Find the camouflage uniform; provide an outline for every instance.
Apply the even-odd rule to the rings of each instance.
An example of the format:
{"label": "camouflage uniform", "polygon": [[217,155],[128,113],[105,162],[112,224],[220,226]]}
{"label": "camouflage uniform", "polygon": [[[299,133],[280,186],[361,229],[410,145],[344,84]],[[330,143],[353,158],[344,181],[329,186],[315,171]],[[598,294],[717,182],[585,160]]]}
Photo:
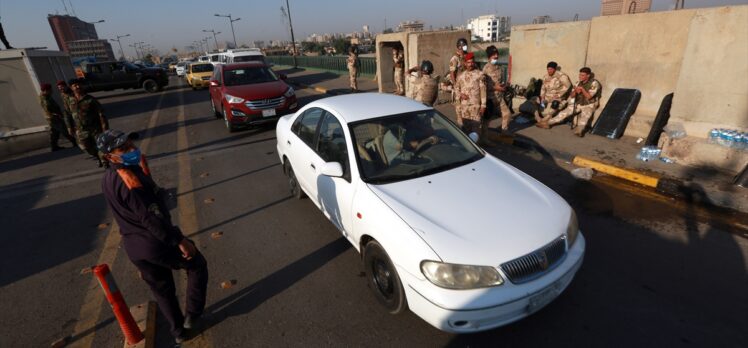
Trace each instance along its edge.
{"label": "camouflage uniform", "polygon": [[460,119],[459,108],[459,98],[455,92],[454,87],[456,83],[456,79],[451,78],[454,71],[456,78],[465,70],[465,66],[462,57],[456,54],[450,58],[449,65],[449,71],[447,75],[447,80],[452,86],[452,103],[455,107],[458,121]]}
{"label": "camouflage uniform", "polygon": [[488,98],[492,105],[492,108],[486,112],[489,120],[494,118],[497,114],[502,117],[502,121],[501,126],[502,130],[507,130],[509,123],[512,119],[512,115],[507,104],[503,97],[503,92],[495,90],[493,87],[503,85],[503,80],[502,69],[497,65],[489,63],[483,67],[483,72],[486,76],[486,87]]}
{"label": "camouflage uniform", "polygon": [[[550,116],[551,117],[566,107],[566,99],[572,86],[570,78],[564,73],[560,71],[556,71],[552,76],[546,74],[544,78],[540,94],[540,98],[541,102],[545,102],[545,107],[540,117],[536,116],[536,120],[546,119]],[[558,109],[551,108],[551,103],[556,100],[560,102]]]}
{"label": "camouflage uniform", "polygon": [[400,50],[395,54],[393,54],[394,70],[394,76],[393,76],[396,88],[396,94],[400,95],[404,95],[405,92],[403,84],[404,72],[404,59],[403,54]]}
{"label": "camouflage uniform", "polygon": [[438,95],[438,80],[430,75],[426,75],[418,71],[417,76],[412,76],[409,78],[411,90],[411,94],[409,97],[413,99],[432,107]]}
{"label": "camouflage uniform", "polygon": [[[483,73],[477,69],[463,71],[458,77],[454,89],[459,102],[457,106],[458,114],[457,122],[467,133],[480,131],[480,127],[482,116],[479,109],[486,107],[486,87]],[[463,100],[463,94],[467,99]]]}
{"label": "camouflage uniform", "polygon": [[578,127],[575,133],[581,134],[589,123],[595,111],[599,106],[599,101],[602,90],[601,84],[597,80],[590,78],[586,83],[578,82],[577,85],[582,87],[593,97],[587,100],[583,94],[579,93],[573,98],[569,98],[569,105],[557,115],[548,120],[548,125],[554,125],[563,122],[567,117],[574,116],[572,123],[573,127]]}
{"label": "camouflage uniform", "polygon": [[50,94],[45,95],[43,94],[39,96],[40,104],[45,113],[45,118],[49,125],[50,129],[50,145],[53,150],[59,149],[58,143],[60,135],[64,136],[67,139],[73,144],[77,143],[75,140],[68,132],[68,127],[63,117],[63,113],[59,106]]}
{"label": "camouflage uniform", "polygon": [[86,94],[78,100],[75,100],[73,117],[77,126],[77,135],[79,147],[84,151],[97,158],[101,158],[96,146],[96,137],[105,130],[109,128],[108,121],[105,117],[101,105],[96,98],[90,95]]}
{"label": "camouflage uniform", "polygon": [[357,62],[358,56],[354,53],[349,53],[347,60],[347,66],[349,73],[349,78],[350,88],[354,90],[358,90],[356,76],[357,78]]}

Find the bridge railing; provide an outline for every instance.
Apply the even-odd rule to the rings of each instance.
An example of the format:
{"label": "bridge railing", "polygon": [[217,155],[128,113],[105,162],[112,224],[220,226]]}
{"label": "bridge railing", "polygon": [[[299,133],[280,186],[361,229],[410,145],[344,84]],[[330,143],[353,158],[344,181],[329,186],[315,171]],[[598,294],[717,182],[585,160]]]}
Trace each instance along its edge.
{"label": "bridge railing", "polygon": [[[316,69],[347,74],[347,56],[299,56],[295,58],[299,67]],[[359,57],[358,74],[373,77],[376,75],[376,58],[372,57]],[[293,56],[265,56],[267,62],[277,65],[288,66],[293,66]]]}

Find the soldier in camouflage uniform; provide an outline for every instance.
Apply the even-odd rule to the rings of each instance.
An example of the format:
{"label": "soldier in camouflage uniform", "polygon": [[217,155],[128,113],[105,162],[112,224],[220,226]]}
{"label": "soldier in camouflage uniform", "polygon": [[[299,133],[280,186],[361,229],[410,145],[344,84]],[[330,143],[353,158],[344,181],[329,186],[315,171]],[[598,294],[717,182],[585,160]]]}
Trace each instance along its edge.
{"label": "soldier in camouflage uniform", "polygon": [[105,164],[96,146],[96,137],[101,133],[109,128],[108,121],[104,115],[102,107],[96,98],[86,93],[81,80],[76,80],[70,84],[75,96],[75,101],[73,117],[76,123],[78,143],[80,148],[98,160],[100,168]]}
{"label": "soldier in camouflage uniform", "polygon": [[599,106],[599,101],[602,90],[601,84],[594,78],[590,68],[585,67],[580,70],[579,77],[579,81],[573,89],[569,98],[567,107],[554,117],[542,120],[539,127],[548,129],[552,126],[562,122],[571,116],[573,117],[572,124],[572,128],[577,136],[582,137],[595,111]]}
{"label": "soldier in camouflage uniform", "polygon": [[45,113],[45,118],[50,126],[50,146],[52,151],[64,149],[58,145],[60,135],[64,136],[67,139],[75,146],[76,142],[75,139],[68,133],[67,129],[69,128],[65,123],[64,115],[58,104],[56,102],[52,97],[51,92],[51,85],[47,83],[40,84],[41,93],[39,97],[41,106]]}
{"label": "soldier in camouflage uniform", "polygon": [[482,72],[475,68],[473,52],[465,55],[465,62],[466,70],[458,76],[455,86],[455,92],[459,99],[457,124],[468,134],[475,132],[480,135],[482,131],[481,123],[483,114],[485,113],[486,101],[487,96],[486,93],[485,78]]}
{"label": "soldier in camouflage uniform", "polygon": [[512,118],[512,114],[503,96],[506,88],[503,79],[503,72],[498,63],[498,50],[494,45],[487,47],[486,52],[489,62],[484,66],[483,71],[486,77],[487,101],[487,106],[486,121],[500,117],[502,118],[501,127],[502,131],[506,131]]}
{"label": "soldier in camouflage uniform", "polygon": [[572,84],[570,78],[564,73],[558,70],[558,64],[552,61],[547,64],[547,74],[544,78],[540,94],[541,107],[545,109],[538,111],[538,115],[535,116],[537,123],[546,118],[555,116],[558,112],[566,107],[566,101]]}
{"label": "soldier in camouflage uniform", "polygon": [[393,77],[396,88],[395,94],[400,95],[404,95],[405,93],[403,77],[404,79],[404,57],[402,52],[397,48],[393,48],[392,50],[394,66],[394,72]]}
{"label": "soldier in camouflage uniform", "polygon": [[424,60],[419,67],[412,67],[408,72],[411,76],[409,79],[410,83],[411,93],[409,97],[426,105],[433,106],[438,94],[438,82],[436,78],[432,77],[433,69],[433,65],[430,61]]}
{"label": "soldier in camouflage uniform", "polygon": [[351,46],[349,49],[349,54],[347,60],[347,66],[349,73],[349,77],[350,87],[353,92],[358,91],[357,80],[357,73],[358,61],[357,50],[355,46]]}
{"label": "soldier in camouflage uniform", "polygon": [[449,72],[447,76],[448,82],[452,87],[452,103],[455,107],[458,121],[461,117],[459,113],[459,98],[455,92],[454,87],[458,77],[461,73],[465,71],[464,57],[467,53],[468,47],[467,40],[463,38],[457,39],[455,54],[450,58],[449,65]]}
{"label": "soldier in camouflage uniform", "polygon": [[59,80],[56,85],[62,99],[65,115],[65,122],[68,128],[68,132],[71,136],[76,134],[76,127],[75,122],[73,118],[73,106],[76,102],[74,94],[65,81]]}

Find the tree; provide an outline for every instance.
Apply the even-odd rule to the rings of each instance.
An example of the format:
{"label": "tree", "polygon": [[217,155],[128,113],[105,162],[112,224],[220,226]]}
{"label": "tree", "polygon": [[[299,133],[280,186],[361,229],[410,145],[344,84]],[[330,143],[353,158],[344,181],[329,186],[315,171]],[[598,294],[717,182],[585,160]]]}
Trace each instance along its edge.
{"label": "tree", "polygon": [[386,28],[383,32],[383,34],[387,34],[392,33],[394,32],[392,28]]}
{"label": "tree", "polygon": [[351,46],[350,41],[349,41],[345,39],[342,38],[338,39],[334,39],[332,43],[333,48],[334,48],[337,55],[346,55],[350,46]]}

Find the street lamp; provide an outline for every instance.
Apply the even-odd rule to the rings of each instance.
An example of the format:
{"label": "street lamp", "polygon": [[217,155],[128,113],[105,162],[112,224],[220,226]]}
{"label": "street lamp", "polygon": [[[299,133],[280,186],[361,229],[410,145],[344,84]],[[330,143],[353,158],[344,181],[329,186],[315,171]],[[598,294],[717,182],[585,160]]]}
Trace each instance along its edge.
{"label": "street lamp", "polygon": [[140,59],[140,55],[138,50],[138,46],[136,44],[132,44],[127,46],[132,47],[135,49],[136,53],[136,57],[139,59]]}
{"label": "street lamp", "polygon": [[217,40],[216,35],[222,33],[220,32],[216,32],[212,29],[210,30],[201,30],[204,32],[209,32],[213,34],[214,39],[216,47],[216,51],[219,51],[218,44]]}
{"label": "street lamp", "polygon": [[221,17],[225,17],[229,19],[230,21],[232,32],[232,33],[234,44],[235,49],[237,46],[234,29],[233,24],[233,22],[238,21],[242,18],[240,18],[232,19],[232,18],[231,14],[225,15],[216,14],[213,16]]}
{"label": "street lamp", "polygon": [[121,56],[124,57],[124,52],[122,48],[121,42],[121,38],[128,37],[131,35],[129,34],[128,34],[120,36],[118,35],[116,39],[111,39],[109,40],[118,42],[120,49]]}
{"label": "street lamp", "polygon": [[[95,24],[102,23],[106,22],[104,21],[106,20],[102,20],[104,19],[93,22],[84,22],[90,24],[93,26],[94,26],[94,32],[95,30]],[[89,33],[88,31],[89,39],[93,37],[98,35],[92,35],[90,31]]]}

